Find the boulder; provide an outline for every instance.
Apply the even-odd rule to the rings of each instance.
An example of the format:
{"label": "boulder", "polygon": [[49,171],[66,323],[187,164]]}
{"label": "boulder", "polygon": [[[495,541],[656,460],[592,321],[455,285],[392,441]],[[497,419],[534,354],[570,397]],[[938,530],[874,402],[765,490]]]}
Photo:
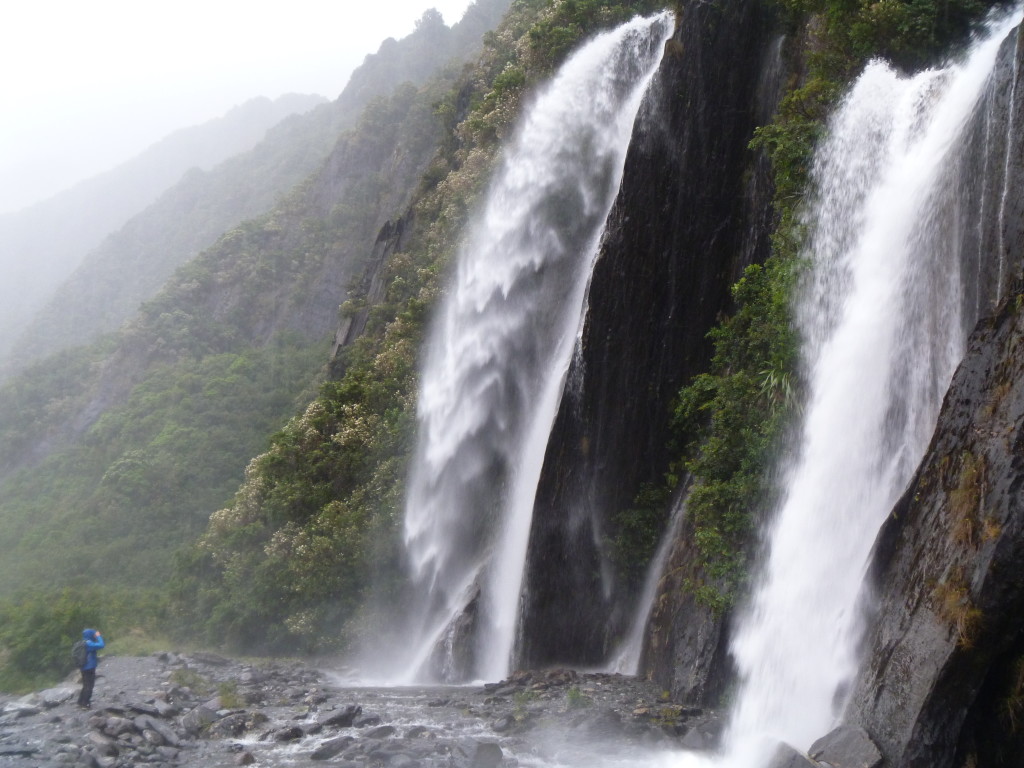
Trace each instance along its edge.
{"label": "boulder", "polygon": [[497,768],[502,765],[503,758],[503,754],[499,745],[494,742],[479,742],[475,748],[469,768]]}
{"label": "boulder", "polygon": [[[866,730],[891,768],[954,768],[967,752],[977,751],[978,765],[1003,765],[987,752],[1016,738],[1001,716],[1018,660],[1024,656],[1024,511],[1022,448],[1024,440],[1024,317],[1015,299],[1004,304],[995,316],[981,321],[970,338],[966,354],[948,389],[928,451],[916,474],[877,536],[869,572],[871,625],[864,642],[864,658],[843,721]],[[1018,70],[1011,60],[1003,73]],[[1023,105],[1024,88],[1017,89]]]}
{"label": "boulder", "polygon": [[336,727],[348,727],[352,726],[356,718],[362,714],[362,707],[358,705],[352,704],[339,711],[330,714],[325,717],[321,718],[319,722],[325,726]]}
{"label": "boulder", "polygon": [[350,736],[341,736],[323,742],[316,748],[310,756],[311,760],[328,760],[339,754],[347,748],[355,740]]}
{"label": "boulder", "polygon": [[158,719],[147,715],[142,715],[134,719],[135,725],[139,730],[149,730],[158,733],[162,739],[164,744],[174,748],[180,748],[181,741],[177,733],[165,723]]}
{"label": "boulder", "polygon": [[826,763],[833,768],[879,768],[883,760],[881,753],[868,734],[862,728],[849,726],[840,726],[815,742],[807,754],[814,760]]}
{"label": "boulder", "polygon": [[302,738],[304,735],[302,728],[298,726],[288,726],[274,732],[272,736],[273,740],[277,742],[285,742],[294,741]]}
{"label": "boulder", "polygon": [[185,732],[191,736],[196,736],[204,729],[217,720],[218,716],[216,712],[204,706],[199,705],[182,717],[181,725]]}
{"label": "boulder", "polygon": [[77,696],[78,689],[75,687],[64,685],[41,691],[37,694],[39,701],[43,707],[49,709],[72,700]]}
{"label": "boulder", "polygon": [[154,701],[154,708],[156,711],[157,716],[164,718],[170,718],[175,716],[179,713],[179,709],[173,704],[165,700],[158,699]]}
{"label": "boulder", "polygon": [[93,750],[97,755],[107,757],[114,757],[118,755],[119,751],[115,741],[101,733],[93,731],[86,735],[86,742]]}
{"label": "boulder", "polygon": [[775,753],[767,768],[820,768],[817,764],[801,753],[786,743],[780,743],[777,748]]}
{"label": "boulder", "polygon": [[356,717],[352,724],[355,728],[362,728],[379,725],[382,721],[380,716],[375,714],[367,714]]}

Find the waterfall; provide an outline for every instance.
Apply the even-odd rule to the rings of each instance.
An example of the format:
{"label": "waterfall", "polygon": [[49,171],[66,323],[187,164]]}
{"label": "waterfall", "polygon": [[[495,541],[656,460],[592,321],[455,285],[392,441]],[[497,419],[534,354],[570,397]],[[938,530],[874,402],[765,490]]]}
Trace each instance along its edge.
{"label": "waterfall", "polygon": [[616,651],[606,669],[607,672],[631,675],[636,675],[640,666],[648,623],[653,610],[660,582],[685,514],[685,500],[681,498],[674,501],[669,523],[647,570],[643,588],[630,625],[629,633]]}
{"label": "waterfall", "polygon": [[[803,360],[809,391],[800,437],[783,472],[784,496],[769,535],[768,557],[731,646],[741,679],[722,754],[712,764],[751,768],[767,764],[780,740],[804,751],[835,725],[857,668],[856,645],[864,630],[858,605],[871,547],[880,526],[909,481],[927,447],[945,391],[961,356],[979,304],[966,281],[986,272],[972,263],[980,255],[976,172],[966,159],[970,121],[986,111],[979,102],[986,90],[1000,44],[1020,20],[1020,14],[996,24],[961,63],[903,79],[882,62],[871,62],[832,118],[829,133],[817,153],[813,173],[815,195],[808,211],[810,272],[797,311],[804,345]],[[675,763],[705,764],[706,758],[676,756]]]}
{"label": "waterfall", "polygon": [[619,184],[632,125],[671,28],[670,14],[632,21],[589,42],[571,57],[527,110],[457,260],[455,272],[429,340],[418,406],[418,434],[405,511],[405,544],[416,596],[407,636],[417,638],[405,666],[405,679],[499,679],[506,675],[512,658],[525,556],[535,494],[549,434],[580,325],[586,291],[601,232]]}

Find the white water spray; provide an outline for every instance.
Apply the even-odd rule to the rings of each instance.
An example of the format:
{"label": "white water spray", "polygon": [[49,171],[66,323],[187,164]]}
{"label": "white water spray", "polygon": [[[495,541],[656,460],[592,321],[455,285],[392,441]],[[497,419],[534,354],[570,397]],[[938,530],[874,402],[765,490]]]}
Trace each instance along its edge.
{"label": "white water spray", "polygon": [[830,135],[817,155],[814,177],[818,197],[809,215],[811,274],[799,313],[810,392],[797,453],[784,477],[785,496],[770,536],[768,561],[732,645],[741,685],[720,758],[676,757],[674,763],[756,768],[767,763],[781,740],[803,751],[834,726],[857,668],[855,646],[863,631],[857,604],[876,531],[905,487],[926,449],[947,385],[962,356],[967,330],[975,319],[962,316],[961,260],[976,257],[976,249],[962,255],[958,233],[956,148],[992,70],[999,44],[1020,20],[1019,13],[974,48],[964,64],[902,80],[883,63],[870,64],[832,121]]}
{"label": "white water spray", "polygon": [[416,646],[406,665],[405,678],[501,678],[507,674],[513,649],[524,563],[535,494],[548,438],[581,319],[582,306],[603,225],[618,187],[634,119],[671,27],[669,13],[648,19],[637,19],[593,40],[573,56],[530,108],[487,195],[486,205],[458,259],[455,278],[432,333],[419,401],[419,442],[410,479],[405,520],[405,542],[422,613],[410,623]]}

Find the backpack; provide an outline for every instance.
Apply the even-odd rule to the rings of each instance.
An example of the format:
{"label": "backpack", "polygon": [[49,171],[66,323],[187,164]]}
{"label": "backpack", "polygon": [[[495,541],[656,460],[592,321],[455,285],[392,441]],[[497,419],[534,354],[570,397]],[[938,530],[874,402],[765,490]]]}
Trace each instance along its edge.
{"label": "backpack", "polygon": [[80,669],[85,664],[87,656],[87,648],[83,639],[79,639],[73,644],[71,652],[72,659],[76,667]]}

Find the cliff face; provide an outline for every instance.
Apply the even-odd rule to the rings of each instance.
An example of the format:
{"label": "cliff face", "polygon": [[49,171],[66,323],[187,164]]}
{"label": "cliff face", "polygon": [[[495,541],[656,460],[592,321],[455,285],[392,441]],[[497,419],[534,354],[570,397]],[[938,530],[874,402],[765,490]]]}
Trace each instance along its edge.
{"label": "cliff face", "polygon": [[668,412],[680,385],[707,365],[710,350],[706,335],[720,313],[729,308],[729,287],[748,263],[766,258],[770,194],[764,168],[747,148],[755,126],[769,119],[777,90],[774,63],[777,53],[762,2],[718,3],[684,2],[682,17],[639,115],[618,198],[611,214],[593,276],[582,339],[569,372],[566,392],[549,442],[530,535],[519,664],[594,663],[604,659],[633,613],[626,596],[635,585],[625,587],[611,574],[606,540],[610,515],[629,508],[643,482],[659,482],[667,468]]}
{"label": "cliff face", "polygon": [[1024,336],[1024,316],[1013,299],[993,318],[981,322],[971,341],[969,351],[950,388],[930,450],[916,477],[879,536],[873,567],[876,623],[867,644],[868,657],[857,683],[847,719],[866,728],[892,766],[954,766],[954,757],[985,747],[984,732],[999,728],[999,704],[1012,705],[1019,683],[1008,673],[1024,655],[1024,585],[1018,577],[1024,567],[1024,499],[1019,492],[1024,479],[1024,360],[1019,353]]}
{"label": "cliff face", "polygon": [[[1021,353],[1024,330],[1018,283],[997,313],[980,321],[970,339],[967,353],[948,390],[930,448],[911,484],[877,538],[869,580],[872,594],[864,600],[873,622],[864,646],[865,658],[845,719],[863,727],[879,745],[888,766],[941,768],[954,765],[1018,766],[1022,745],[1017,726],[1022,706],[1021,662],[1024,658],[1024,508],[1020,490],[1024,479],[1024,357]],[[1014,209],[1012,215],[982,219],[977,298],[984,308],[1007,275],[1019,277],[1024,249],[1018,196],[1006,193],[1022,186],[1021,136],[1006,129],[1022,106],[1018,74],[1023,50],[1014,35],[1003,46],[987,99],[1003,95],[1001,102],[985,101],[977,110],[1010,136],[1010,145],[998,147],[996,157],[1011,158],[997,183],[980,182],[979,203],[990,211],[1001,202]],[[981,162],[991,149],[979,116],[968,132],[976,148],[964,155]]]}

